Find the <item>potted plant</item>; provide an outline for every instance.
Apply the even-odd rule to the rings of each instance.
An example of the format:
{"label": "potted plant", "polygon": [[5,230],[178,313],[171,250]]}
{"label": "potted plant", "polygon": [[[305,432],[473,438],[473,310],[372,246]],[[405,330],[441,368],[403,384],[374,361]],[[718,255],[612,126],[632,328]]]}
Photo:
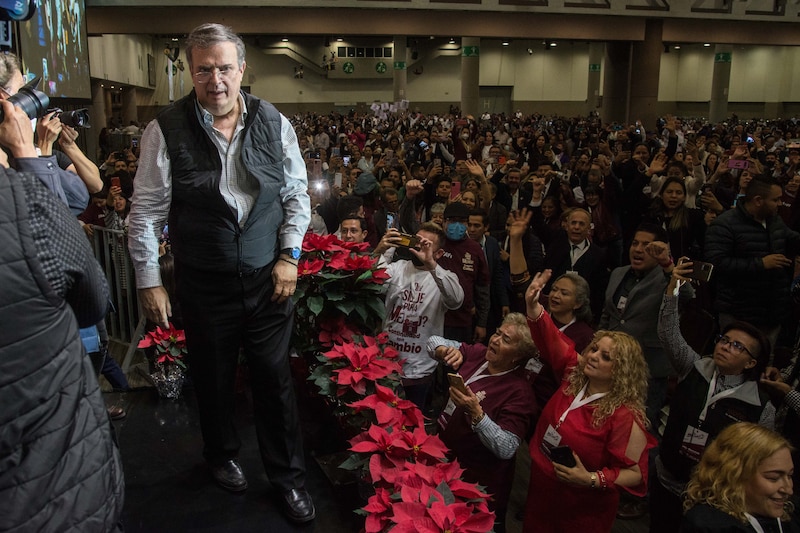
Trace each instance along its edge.
{"label": "potted plant", "polygon": [[155,370],[150,376],[160,396],[174,400],[180,397],[187,367],[185,361],[187,353],[184,330],[177,330],[170,322],[165,330],[159,326],[145,334],[138,344],[138,348],[155,348],[154,364]]}

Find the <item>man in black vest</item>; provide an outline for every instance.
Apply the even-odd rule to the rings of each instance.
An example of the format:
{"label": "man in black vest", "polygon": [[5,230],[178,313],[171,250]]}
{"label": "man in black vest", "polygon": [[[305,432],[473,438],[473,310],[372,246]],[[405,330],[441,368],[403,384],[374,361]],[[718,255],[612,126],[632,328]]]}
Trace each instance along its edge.
{"label": "man in black vest", "polygon": [[181,305],[204,442],[204,454],[216,482],[228,491],[241,492],[248,485],[237,459],[240,443],[233,421],[235,376],[240,346],[244,351],[252,376],[255,425],[263,464],[289,518],[300,523],[315,518],[314,504],[304,487],[305,468],[296,401],[289,369],[288,352],[293,316],[291,297],[295,290],[300,247],[311,217],[306,172],[295,133],[288,121],[270,104],[239,91],[246,61],[244,43],[229,27],[204,23],[187,37],[186,52],[194,87],[192,93],[164,109],[148,127],[141,140],[141,156],[130,220],[130,247],[142,306],[149,320],[166,326],[170,313],[169,298],[161,283],[158,267],[157,238],[168,218],[172,251],[175,257],[176,295]]}

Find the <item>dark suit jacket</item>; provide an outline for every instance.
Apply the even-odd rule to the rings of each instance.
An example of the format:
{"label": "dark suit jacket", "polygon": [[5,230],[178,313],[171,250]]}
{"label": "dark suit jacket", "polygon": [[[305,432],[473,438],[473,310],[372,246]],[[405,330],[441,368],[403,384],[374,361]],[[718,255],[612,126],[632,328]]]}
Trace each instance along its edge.
{"label": "dark suit jacket", "polygon": [[495,200],[491,202],[488,221],[490,234],[499,241],[505,235],[505,227],[508,216],[508,212],[505,206]]}
{"label": "dark suit jacket", "polygon": [[490,304],[489,315],[487,323],[487,333],[491,333],[498,327],[502,320],[502,308],[509,306],[509,295],[505,285],[505,274],[500,257],[500,246],[497,240],[489,235],[485,236],[484,250],[489,268],[490,282]]}
{"label": "dark suit jacket", "polygon": [[603,305],[603,298],[608,280],[608,271],[606,265],[604,250],[595,245],[590,243],[588,250],[578,259],[573,267],[571,263],[571,244],[565,233],[555,238],[547,249],[544,262],[544,268],[552,270],[552,277],[545,287],[543,293],[548,294],[552,283],[560,276],[573,269],[588,282],[591,290],[590,298],[592,310],[595,316],[599,316]]}
{"label": "dark suit jacket", "polygon": [[[658,337],[657,328],[660,307],[669,279],[658,266],[642,278],[629,292],[624,310],[621,312],[615,304],[614,297],[625,276],[630,270],[630,265],[625,265],[612,270],[606,291],[604,305],[598,329],[602,329],[625,332],[637,339],[641,345],[652,377],[661,378],[674,374],[671,365]],[[682,288],[682,296],[692,294],[691,285],[685,284]]]}

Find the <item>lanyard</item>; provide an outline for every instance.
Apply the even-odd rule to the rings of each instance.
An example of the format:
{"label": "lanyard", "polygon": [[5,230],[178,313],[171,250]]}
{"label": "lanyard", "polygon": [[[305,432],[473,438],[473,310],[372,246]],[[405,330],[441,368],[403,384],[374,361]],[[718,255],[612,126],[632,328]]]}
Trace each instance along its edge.
{"label": "lanyard", "polygon": [[573,318],[570,322],[561,327],[557,328],[559,329],[559,331],[563,332],[570,326],[576,322],[576,318]]}
{"label": "lanyard", "polygon": [[465,385],[468,385],[481,379],[488,377],[499,377],[506,374],[512,372],[518,368],[518,366],[506,371],[495,374],[482,374],[482,372],[488,368],[488,361],[480,366],[475,372],[472,376],[465,381]]}
{"label": "lanyard", "polygon": [[570,412],[603,397],[608,394],[606,392],[596,393],[586,398],[583,398],[588,387],[588,383],[575,397],[569,408],[562,414],[555,429],[557,430],[565,420]]}
{"label": "lanyard", "polygon": [[[764,533],[764,529],[754,516],[748,513],[744,513],[750,524],[757,533]],[[782,525],[779,518],[775,520],[777,520],[779,531],[783,533]]]}
{"label": "lanyard", "polygon": [[709,385],[706,402],[698,418],[700,424],[705,420],[709,406],[721,399],[734,394],[743,384],[738,385],[730,389],[724,390],[714,395],[714,391],[716,387],[716,383],[719,375],[717,370],[715,370]]}

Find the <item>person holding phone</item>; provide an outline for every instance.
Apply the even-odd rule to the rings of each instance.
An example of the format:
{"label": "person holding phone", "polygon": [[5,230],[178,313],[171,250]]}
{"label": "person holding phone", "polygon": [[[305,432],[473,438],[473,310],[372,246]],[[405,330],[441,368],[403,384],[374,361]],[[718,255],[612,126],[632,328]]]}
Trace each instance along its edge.
{"label": "person holding phone", "polygon": [[496,512],[495,532],[505,532],[505,518],[514,472],[516,452],[523,438],[527,436],[530,424],[538,414],[538,408],[531,388],[525,378],[524,368],[527,360],[536,352],[524,316],[519,313],[510,313],[489,340],[488,345],[463,343],[434,336],[426,343],[430,356],[445,361],[459,372],[460,377],[451,378],[448,403],[438,421],[441,430],[439,435],[465,469],[464,479],[484,485],[495,498],[489,502],[490,509]]}
{"label": "person holding phone", "polygon": [[[552,274],[548,269],[535,276],[526,293],[527,321],[531,336],[540,352],[540,358],[549,365],[562,384],[545,406],[529,446],[532,461],[523,531],[552,532],[576,531],[594,533],[609,532],[615,519],[621,490],[640,496],[647,492],[648,450],[655,446],[655,439],[647,432],[644,411],[648,373],[641,346],[631,335],[616,331],[598,331],[589,346],[580,354],[575,352],[574,345],[556,326],[539,301],[541,292]],[[569,447],[575,466],[564,456],[565,446]]]}
{"label": "person holding phone", "polygon": [[767,365],[771,343],[758,328],[745,322],[733,322],[725,326],[718,337],[711,356],[703,358],[691,348],[681,334],[676,293],[682,283],[689,282],[693,269],[693,262],[683,259],[674,268],[664,295],[658,323],[659,338],[678,376],[678,384],[670,406],[670,410],[656,462],[657,482],[652,483],[650,499],[650,532],[654,533],[679,531],[681,515],[681,499],[693,469],[700,461],[708,445],[712,443],[724,428],[736,422],[757,423],[769,429],[774,429],[775,408],[769,401],[767,394],[759,391],[758,382]]}

